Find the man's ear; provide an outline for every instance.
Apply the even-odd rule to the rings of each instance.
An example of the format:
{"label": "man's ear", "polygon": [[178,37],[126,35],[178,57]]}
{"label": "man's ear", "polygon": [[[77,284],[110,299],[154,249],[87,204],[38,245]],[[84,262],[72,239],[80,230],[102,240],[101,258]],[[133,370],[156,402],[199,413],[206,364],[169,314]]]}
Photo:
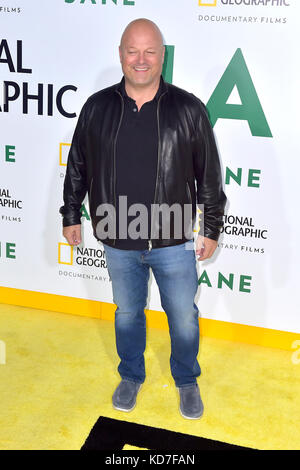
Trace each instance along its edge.
{"label": "man's ear", "polygon": [[121,46],[119,46],[119,55],[120,61],[122,64],[122,53]]}

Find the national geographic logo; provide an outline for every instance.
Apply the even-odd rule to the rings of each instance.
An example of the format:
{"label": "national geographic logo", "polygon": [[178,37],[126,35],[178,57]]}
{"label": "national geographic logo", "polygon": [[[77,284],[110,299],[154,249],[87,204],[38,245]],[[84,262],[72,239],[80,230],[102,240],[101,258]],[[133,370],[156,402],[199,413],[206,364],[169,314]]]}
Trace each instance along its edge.
{"label": "national geographic logo", "polygon": [[[0,188],[0,208],[3,209],[8,210],[10,211],[15,209],[20,210],[22,209],[23,201],[18,199],[14,197],[9,188]],[[6,214],[0,214],[0,220],[4,222],[21,222],[21,217],[13,215],[10,212],[10,215]]]}
{"label": "national geographic logo", "polygon": [[59,165],[63,167],[66,167],[67,165],[68,153],[70,149],[71,144],[69,143],[60,143],[59,146]]}
{"label": "national geographic logo", "polygon": [[[247,16],[239,13],[227,15],[221,14],[203,14],[198,15],[198,21],[204,22],[221,23],[235,23],[258,24],[283,24],[287,23],[287,18],[279,16],[275,17],[265,16],[256,16],[254,11],[256,7],[265,7],[268,12],[272,9],[278,11],[283,11],[275,7],[289,7],[290,3],[286,0],[198,0],[199,7],[219,7],[215,9],[218,13],[222,7],[230,6],[235,9],[235,7],[253,7],[247,11],[252,12],[252,16]],[[202,11],[213,11],[215,12],[213,8],[202,8]],[[245,11],[240,9],[235,10],[236,12]]]}
{"label": "national geographic logo", "polygon": [[81,247],[78,246],[73,248],[73,247],[66,243],[58,243],[58,263],[71,266],[84,266],[100,268],[107,268],[104,250],[100,249]]}
{"label": "national geographic logo", "polygon": [[204,7],[214,7],[223,5],[228,6],[255,6],[278,7],[289,7],[290,3],[286,0],[198,0],[199,6]]}
{"label": "national geographic logo", "polygon": [[[253,217],[245,216],[238,216],[230,214],[225,214],[224,219],[224,224],[220,232],[224,234],[224,242],[223,240],[218,243],[218,247],[222,249],[238,252],[249,255],[265,254],[265,247],[261,246],[257,246],[257,242],[262,243],[263,241],[268,239],[268,231],[266,228],[258,227],[255,225]],[[230,237],[238,237],[237,239]]]}
{"label": "national geographic logo", "polygon": [[[69,84],[56,89],[54,84],[43,83],[33,84],[26,81],[21,83],[9,80],[0,81],[0,112],[9,113],[12,108],[17,108],[24,114],[30,113],[39,115],[54,116],[56,111],[63,116],[67,118],[76,118],[76,112],[71,112],[64,107],[63,100],[65,93],[73,92],[77,92],[77,87]],[[33,74],[33,69],[28,67],[24,67],[23,61],[24,53],[22,40],[17,40],[15,45],[12,41],[0,38],[0,72],[8,70],[15,77],[19,75],[29,74]]]}
{"label": "national geographic logo", "polygon": [[88,268],[107,268],[104,250],[84,247],[73,247],[66,243],[58,243],[58,264],[65,265],[64,269],[60,269],[58,272],[59,276],[70,280],[79,279],[86,281],[109,282],[110,280],[107,270],[106,272],[100,271],[99,274],[94,274],[88,269],[84,272],[67,269],[71,267],[80,267],[84,266]]}
{"label": "national geographic logo", "polygon": [[199,6],[206,7],[216,7],[217,5],[217,0],[198,0]]}
{"label": "national geographic logo", "polygon": [[136,1],[132,0],[64,0],[65,3],[72,4],[76,3],[79,4],[90,4],[97,5],[95,4],[102,5],[107,5],[113,3],[111,4],[126,6],[134,6]]}
{"label": "national geographic logo", "polygon": [[240,237],[254,238],[258,239],[262,239],[266,240],[267,238],[268,230],[260,228],[256,228],[252,217],[245,216],[241,216],[227,215],[227,213],[224,217],[224,225],[221,230],[221,232],[227,235],[232,235]]}
{"label": "national geographic logo", "polygon": [[18,200],[11,197],[13,196],[10,194],[10,190],[6,188],[0,188],[0,207],[7,208],[13,208],[22,209],[22,200]]}

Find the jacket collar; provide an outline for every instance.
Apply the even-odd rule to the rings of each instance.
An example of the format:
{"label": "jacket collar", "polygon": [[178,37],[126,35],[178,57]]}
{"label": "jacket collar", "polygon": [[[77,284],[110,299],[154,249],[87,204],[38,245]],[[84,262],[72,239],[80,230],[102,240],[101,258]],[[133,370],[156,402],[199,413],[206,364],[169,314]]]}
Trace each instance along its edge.
{"label": "jacket collar", "polygon": [[[166,93],[168,90],[167,84],[161,75],[159,88],[154,98],[157,102],[161,95]],[[116,87],[115,91],[119,92],[124,98],[128,96],[125,89],[125,80],[124,76],[123,76],[121,81],[116,85]]]}

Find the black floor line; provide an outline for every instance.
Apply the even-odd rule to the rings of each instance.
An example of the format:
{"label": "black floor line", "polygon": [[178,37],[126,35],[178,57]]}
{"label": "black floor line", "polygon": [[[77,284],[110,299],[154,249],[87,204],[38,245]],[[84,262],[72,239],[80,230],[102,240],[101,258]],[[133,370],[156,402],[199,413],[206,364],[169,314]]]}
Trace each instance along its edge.
{"label": "black floor line", "polygon": [[126,444],[136,447],[143,448],[155,451],[175,451],[179,450],[183,451],[216,450],[255,450],[250,448],[238,446],[231,444],[195,436],[133,423],[100,416],[95,424],[81,449],[85,451],[94,450],[108,450],[121,451]]}

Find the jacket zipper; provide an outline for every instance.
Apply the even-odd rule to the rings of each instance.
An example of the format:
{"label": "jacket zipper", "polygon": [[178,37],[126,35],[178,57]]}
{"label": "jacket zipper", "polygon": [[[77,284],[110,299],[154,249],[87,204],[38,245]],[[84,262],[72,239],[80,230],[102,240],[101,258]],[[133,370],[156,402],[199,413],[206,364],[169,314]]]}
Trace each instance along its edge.
{"label": "jacket zipper", "polygon": [[188,193],[189,202],[192,203],[191,193],[190,190],[189,184],[190,183],[186,182]]}
{"label": "jacket zipper", "polygon": [[[114,156],[113,160],[114,168],[114,206],[116,209],[116,144],[118,135],[123,117],[124,111],[124,102],[123,98],[121,94],[117,89],[116,91],[119,95],[121,99],[122,104],[122,108],[121,115],[115,138],[114,143]],[[116,237],[113,242],[113,245],[117,244],[116,243]]]}
{"label": "jacket zipper", "polygon": [[92,194],[92,189],[93,185],[94,177],[92,177],[90,187],[90,199]]}
{"label": "jacket zipper", "polygon": [[89,209],[91,213],[91,209],[92,195],[92,191],[94,179],[94,177],[92,177],[89,191],[89,199],[90,205]]}
{"label": "jacket zipper", "polygon": [[[158,176],[160,165],[160,156],[161,138],[160,134],[159,115],[159,111],[160,103],[162,96],[167,93],[165,91],[164,93],[160,95],[158,102],[157,109],[157,116],[158,136],[158,159],[157,163],[156,182],[155,186],[154,205],[156,200],[157,194],[158,180]],[[152,243],[151,236],[153,235],[151,230],[150,238],[148,241],[148,248],[150,252],[152,249]],[[154,210],[151,217],[151,226],[154,219]]]}

